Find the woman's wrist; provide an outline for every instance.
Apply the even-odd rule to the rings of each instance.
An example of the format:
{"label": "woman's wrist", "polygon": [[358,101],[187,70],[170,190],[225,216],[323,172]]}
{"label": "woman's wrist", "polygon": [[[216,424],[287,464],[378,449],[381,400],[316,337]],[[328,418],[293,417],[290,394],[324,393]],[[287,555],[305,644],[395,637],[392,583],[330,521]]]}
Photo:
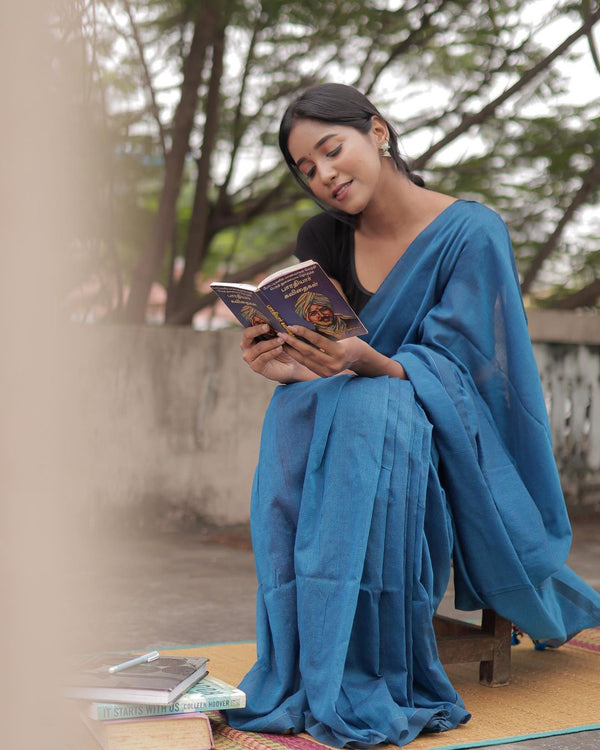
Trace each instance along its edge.
{"label": "woman's wrist", "polygon": [[288,378],[279,380],[280,383],[284,385],[293,383],[298,382],[304,382],[320,378],[319,376],[306,367],[298,364],[298,367],[294,373]]}
{"label": "woman's wrist", "polygon": [[406,373],[402,365],[398,362],[378,352],[366,343],[361,341],[364,346],[359,347],[357,359],[352,363],[351,368],[356,374],[365,377],[375,377],[382,376],[397,377],[403,379],[407,379]]}

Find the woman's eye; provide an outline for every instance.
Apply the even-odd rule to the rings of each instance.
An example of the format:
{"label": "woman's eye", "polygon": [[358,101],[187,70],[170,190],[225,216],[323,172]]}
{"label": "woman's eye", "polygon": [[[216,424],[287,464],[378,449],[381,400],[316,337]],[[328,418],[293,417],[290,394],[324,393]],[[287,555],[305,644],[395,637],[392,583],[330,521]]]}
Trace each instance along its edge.
{"label": "woman's eye", "polygon": [[[314,178],[316,174],[316,166],[313,165],[310,169],[303,173],[306,180],[310,180]],[[340,144],[330,151],[326,153],[326,157],[330,158],[334,157],[340,153],[343,144]]]}

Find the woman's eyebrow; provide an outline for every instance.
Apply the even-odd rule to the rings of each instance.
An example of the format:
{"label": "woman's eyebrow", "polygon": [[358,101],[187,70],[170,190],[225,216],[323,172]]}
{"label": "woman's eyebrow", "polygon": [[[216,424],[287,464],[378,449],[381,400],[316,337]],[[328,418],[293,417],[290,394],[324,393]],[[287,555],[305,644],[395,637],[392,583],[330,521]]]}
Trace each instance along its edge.
{"label": "woman's eyebrow", "polygon": [[[330,138],[336,136],[338,133],[330,133],[325,135],[321,138],[314,144],[313,149],[317,149]],[[307,157],[302,157],[297,161],[296,166],[299,167],[305,161],[307,160]],[[308,155],[309,157],[312,153],[312,150]]]}

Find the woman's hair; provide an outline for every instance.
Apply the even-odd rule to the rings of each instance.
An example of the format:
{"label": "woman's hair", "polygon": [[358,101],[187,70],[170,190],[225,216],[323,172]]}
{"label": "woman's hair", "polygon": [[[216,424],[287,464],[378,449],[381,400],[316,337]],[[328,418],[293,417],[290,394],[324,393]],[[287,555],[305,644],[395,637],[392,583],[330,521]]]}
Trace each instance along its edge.
{"label": "woman's hair", "polygon": [[[284,114],[279,128],[279,145],[286,163],[296,180],[307,193],[315,200],[314,195],[291,155],[288,148],[288,141],[292,128],[298,120],[306,119],[352,127],[365,135],[371,130],[373,116],[377,116],[386,124],[389,134],[389,142],[392,158],[398,169],[417,185],[424,186],[424,181],[420,176],[413,174],[399,152],[396,131],[371,102],[368,98],[352,86],[335,83],[325,83],[311,87],[289,105]],[[322,208],[342,218],[349,217],[346,213],[332,208],[316,200]]]}

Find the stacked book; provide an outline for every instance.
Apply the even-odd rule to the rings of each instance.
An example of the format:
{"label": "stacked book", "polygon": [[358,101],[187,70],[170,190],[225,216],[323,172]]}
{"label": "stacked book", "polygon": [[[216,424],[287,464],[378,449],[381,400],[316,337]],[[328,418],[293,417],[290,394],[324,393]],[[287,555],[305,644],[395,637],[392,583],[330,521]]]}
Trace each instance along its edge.
{"label": "stacked book", "polygon": [[206,712],[245,707],[246,696],[241,690],[209,674],[206,657],[185,657],[161,656],[155,651],[117,664],[113,655],[96,655],[80,661],[65,691],[66,697],[80,701],[80,718],[100,746],[105,750],[210,750],[214,747],[211,725]]}

